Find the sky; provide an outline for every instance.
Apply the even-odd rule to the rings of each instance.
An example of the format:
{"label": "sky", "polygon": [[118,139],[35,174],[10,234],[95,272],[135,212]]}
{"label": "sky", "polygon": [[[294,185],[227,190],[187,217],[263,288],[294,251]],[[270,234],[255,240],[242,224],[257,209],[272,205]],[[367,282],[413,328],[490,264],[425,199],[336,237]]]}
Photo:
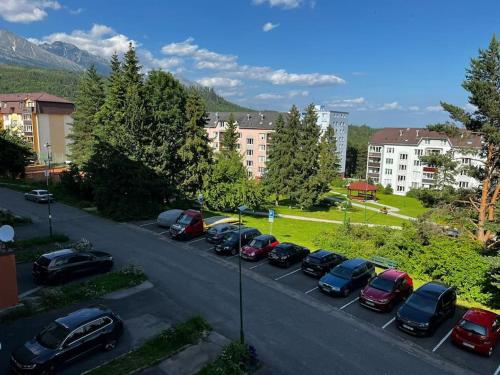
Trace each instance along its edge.
{"label": "sky", "polygon": [[403,127],[420,126],[449,120],[439,103],[445,101],[470,109],[466,92],[460,87],[471,59],[477,56],[479,48],[486,48],[499,26],[500,0],[408,0],[376,0],[164,0],[0,0],[0,26],[37,43],[58,40],[69,42],[108,59],[114,51],[123,54],[131,41],[136,48],[145,71],[159,68],[170,71],[190,81],[212,87],[228,100],[254,109],[287,111],[294,104],[302,108],[311,103],[323,105],[328,109],[350,112],[349,123],[376,127],[393,126]]}

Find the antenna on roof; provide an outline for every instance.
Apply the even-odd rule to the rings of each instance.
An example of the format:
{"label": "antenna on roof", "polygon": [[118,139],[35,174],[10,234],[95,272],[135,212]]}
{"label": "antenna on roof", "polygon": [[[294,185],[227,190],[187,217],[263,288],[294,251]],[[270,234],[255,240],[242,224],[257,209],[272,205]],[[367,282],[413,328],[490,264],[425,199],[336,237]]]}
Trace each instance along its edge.
{"label": "antenna on roof", "polygon": [[248,122],[250,119],[250,115],[251,114],[247,113],[247,118]]}
{"label": "antenna on roof", "polygon": [[260,118],[261,116],[261,120],[265,119],[264,118],[264,114],[260,112],[259,113]]}
{"label": "antenna on roof", "polygon": [[416,137],[420,136],[419,135],[419,131],[420,130],[416,129]]}
{"label": "antenna on roof", "polygon": [[400,133],[400,137],[402,137],[403,131],[404,130],[400,130],[399,133]]}
{"label": "antenna on roof", "polygon": [[219,118],[219,114],[217,111],[215,114],[216,119],[218,120]]}

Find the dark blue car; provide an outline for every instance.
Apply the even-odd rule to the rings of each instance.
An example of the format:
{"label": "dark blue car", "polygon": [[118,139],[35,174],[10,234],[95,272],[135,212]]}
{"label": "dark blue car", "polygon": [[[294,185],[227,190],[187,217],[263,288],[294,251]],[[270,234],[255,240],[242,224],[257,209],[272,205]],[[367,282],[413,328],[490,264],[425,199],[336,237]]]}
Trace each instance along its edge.
{"label": "dark blue car", "polygon": [[360,258],[355,258],[343,262],[324,275],[320,280],[318,284],[321,291],[328,294],[346,296],[354,289],[359,288],[366,285],[370,278],[376,275],[374,265],[368,261]]}

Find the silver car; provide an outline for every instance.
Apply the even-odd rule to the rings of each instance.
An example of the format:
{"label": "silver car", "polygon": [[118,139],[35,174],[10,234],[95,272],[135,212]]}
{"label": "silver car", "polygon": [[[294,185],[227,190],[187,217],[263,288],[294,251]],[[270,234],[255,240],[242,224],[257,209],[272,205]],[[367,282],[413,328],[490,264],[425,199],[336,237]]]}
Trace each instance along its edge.
{"label": "silver car", "polygon": [[24,194],[25,199],[33,201],[38,203],[47,202],[48,202],[50,198],[51,203],[54,199],[52,194],[51,194],[46,190],[33,190],[29,192]]}
{"label": "silver car", "polygon": [[183,210],[179,209],[171,209],[160,213],[157,219],[157,225],[161,227],[165,227],[168,228],[176,222],[183,212]]}

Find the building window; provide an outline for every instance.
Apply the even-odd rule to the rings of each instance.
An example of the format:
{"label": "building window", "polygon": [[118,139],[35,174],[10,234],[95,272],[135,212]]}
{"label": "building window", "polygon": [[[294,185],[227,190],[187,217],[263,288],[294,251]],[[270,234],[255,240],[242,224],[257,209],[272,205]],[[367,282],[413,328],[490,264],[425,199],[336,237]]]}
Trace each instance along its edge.
{"label": "building window", "polygon": [[239,143],[237,143],[236,146],[236,147],[239,151],[241,147]]}
{"label": "building window", "polygon": [[387,153],[394,153],[394,147],[388,147],[387,149]]}
{"label": "building window", "polygon": [[262,141],[266,141],[266,133],[259,133],[259,139]]}
{"label": "building window", "polygon": [[399,170],[404,170],[402,171],[407,170],[407,165],[399,165]]}
{"label": "building window", "polygon": [[468,188],[469,184],[470,183],[466,182],[460,181],[459,183],[459,187],[462,188]]}
{"label": "building window", "polygon": [[258,159],[260,163],[265,163],[266,161],[266,157],[264,156],[259,156],[259,157]]}
{"label": "building window", "polygon": [[242,134],[240,131],[238,134],[238,139],[241,139],[242,138]]}
{"label": "building window", "polygon": [[266,168],[264,167],[258,167],[258,172],[261,174],[265,174],[266,170]]}
{"label": "building window", "polygon": [[406,180],[406,176],[404,175],[398,175],[398,181],[404,181]]}
{"label": "building window", "polygon": [[408,158],[408,154],[400,154],[400,160],[407,160]]}
{"label": "building window", "polygon": [[393,164],[393,159],[391,158],[386,158],[386,159],[385,163],[388,164]]}
{"label": "building window", "polygon": [[248,167],[252,167],[253,165],[253,161],[251,160],[247,160],[246,162],[246,166]]}
{"label": "building window", "polygon": [[421,166],[421,161],[419,160],[414,160],[414,166]]}
{"label": "building window", "polygon": [[370,146],[370,152],[381,152],[382,147],[380,146]]}
{"label": "building window", "polygon": [[390,185],[391,183],[391,179],[384,179],[384,186]]}
{"label": "building window", "polygon": [[415,149],[414,152],[415,150],[415,155],[418,156],[424,155],[423,154],[423,150],[421,149]]}
{"label": "building window", "polygon": [[412,188],[418,188],[419,184],[418,182],[412,182]]}
{"label": "building window", "polygon": [[423,178],[430,179],[434,179],[434,173],[432,173],[424,172],[423,174]]}
{"label": "building window", "polygon": [[252,177],[253,176],[253,172],[251,171],[247,171],[247,175],[248,177]]}
{"label": "building window", "polygon": [[247,151],[246,149],[246,155],[248,156],[252,156],[253,154],[253,150],[252,149],[248,149]]}
{"label": "building window", "polygon": [[403,192],[405,191],[405,187],[403,186],[397,186],[397,191],[399,192]]}
{"label": "building window", "polygon": [[446,140],[441,140],[441,144],[442,146],[446,146],[447,142]]}
{"label": "building window", "polygon": [[430,145],[430,139],[426,139],[425,138],[424,143],[428,145],[429,143]]}
{"label": "building window", "polygon": [[253,138],[247,138],[246,141],[247,144],[252,145],[253,145]]}
{"label": "building window", "polygon": [[462,160],[462,164],[469,165],[471,164],[471,159],[469,158],[463,158]]}
{"label": "building window", "polygon": [[387,169],[386,167],[385,172],[385,174],[388,175],[392,175],[392,169]]}
{"label": "building window", "polygon": [[259,145],[259,151],[266,151],[266,145],[261,145],[263,144]]}

